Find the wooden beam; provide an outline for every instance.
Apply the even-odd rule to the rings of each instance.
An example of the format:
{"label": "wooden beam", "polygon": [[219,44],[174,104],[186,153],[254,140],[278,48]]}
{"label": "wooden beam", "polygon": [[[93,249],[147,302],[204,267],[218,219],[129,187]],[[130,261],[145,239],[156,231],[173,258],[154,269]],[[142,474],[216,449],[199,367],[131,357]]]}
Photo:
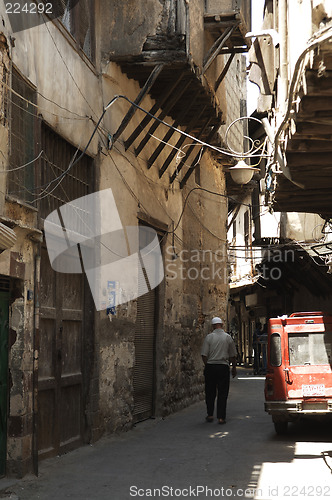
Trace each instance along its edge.
{"label": "wooden beam", "polygon": [[243,46],[245,47],[236,47],[229,49],[225,49],[221,50],[220,54],[223,55],[223,54],[238,53],[244,53],[249,51],[247,50],[249,50],[247,46]]}
{"label": "wooden beam", "polygon": [[[157,112],[164,104],[167,101],[181,81],[185,73],[181,72],[179,76],[160,99],[152,106],[150,110],[150,114],[155,115]],[[127,150],[153,118],[146,114],[141,122],[136,128],[130,136],[124,143],[125,147],[125,150]]]}
{"label": "wooden beam", "polygon": [[316,71],[311,70],[307,70],[305,74],[306,82],[306,95],[313,96],[332,96],[332,71],[325,71],[324,76],[319,78]]}
{"label": "wooden beam", "polygon": [[302,113],[297,115],[295,119],[296,123],[301,123],[302,121],[308,124],[320,126],[331,127],[332,125],[332,116],[323,116],[318,113],[313,114],[313,113]]}
{"label": "wooden beam", "polygon": [[185,50],[152,50],[150,51],[144,51],[139,54],[135,55],[121,55],[123,56],[110,55],[110,60],[116,62],[121,65],[126,65],[131,63],[136,64],[141,64],[145,65],[154,66],[161,63],[166,64],[187,63],[187,56]]}
{"label": "wooden beam", "polygon": [[227,226],[226,230],[228,234],[228,232],[233,223],[237,216],[239,212],[242,205],[241,201],[243,200],[239,201],[232,216],[231,220],[227,225]]}
{"label": "wooden beam", "polygon": [[[152,87],[162,70],[164,66],[160,64],[155,66],[149,76],[143,87],[136,98],[134,103],[138,105],[149,91],[150,91]],[[123,132],[126,128],[129,122],[137,110],[136,106],[132,105],[129,110],[123,119],[119,127],[113,136],[112,140],[115,142]]]}
{"label": "wooden beam", "polygon": [[[186,154],[177,167],[174,171],[170,179],[170,184],[172,184],[175,180],[182,168],[186,163],[190,155],[193,150],[198,144],[199,143],[192,143],[189,147]],[[206,129],[209,125],[212,119],[210,116],[206,121],[199,133],[197,134],[196,138],[199,140],[204,133]]]}
{"label": "wooden beam", "polygon": [[233,26],[226,28],[224,32],[214,43],[207,53],[203,61],[203,65],[202,74],[204,74],[213,62],[218,55],[219,55],[222,48],[223,48],[227,41],[231,36],[237,25],[233,25]]}
{"label": "wooden beam", "polygon": [[[197,167],[196,166],[201,154],[203,155],[205,151],[207,148],[207,146],[203,146],[203,151],[198,153],[195,158],[192,164],[188,169],[186,173],[180,183],[180,188],[182,189],[185,185],[187,181],[195,169],[193,166]],[[212,140],[214,136],[220,128],[220,124],[218,124],[213,127],[208,136],[205,142],[208,143]]]}
{"label": "wooden beam", "polygon": [[298,152],[332,152],[332,140],[330,141],[318,140],[314,139],[310,140],[302,140],[301,138],[297,139],[294,135],[287,145],[287,153]]}
{"label": "wooden beam", "polygon": [[235,24],[238,24],[238,20],[233,16],[228,19],[221,20],[221,16],[212,16],[204,15],[204,29],[209,31],[211,30],[215,31],[219,31]]}
{"label": "wooden beam", "polygon": [[[161,178],[164,173],[172,160],[177,153],[180,148],[187,137],[183,135],[181,135],[176,144],[174,149],[172,149],[159,172],[159,178]],[[186,129],[185,132],[189,134],[193,128],[194,128],[204,112],[205,112],[206,106],[205,106],[201,108],[200,112],[196,113],[193,117]]]}
{"label": "wooden beam", "polygon": [[290,151],[287,155],[287,164],[290,168],[294,165],[305,166],[311,165],[316,166],[323,165],[332,166],[332,161],[330,153],[321,152],[311,153],[303,153],[299,152],[295,153],[290,153]]}
{"label": "wooden beam", "polygon": [[301,100],[299,110],[299,115],[303,112],[316,112],[320,110],[324,111],[328,110],[332,110],[332,97],[328,97],[316,96],[305,95]]}
{"label": "wooden beam", "polygon": [[305,135],[309,137],[313,137],[316,139],[320,139],[321,134],[322,135],[327,135],[332,138],[331,131],[327,125],[311,124],[313,123],[305,122],[296,122],[296,133],[294,134],[295,138],[299,135]]}
{"label": "wooden beam", "polygon": [[[175,131],[172,129],[168,129],[162,140],[158,146],[150,157],[147,162],[148,166],[149,170],[153,164],[156,160],[162,151],[170,140]],[[191,106],[182,108],[184,109],[178,115],[176,119],[173,123],[173,127],[177,129],[181,122],[185,117],[191,110]],[[191,104],[194,104],[196,100],[201,93],[201,89],[199,89],[194,95],[191,101]]]}
{"label": "wooden beam", "polygon": [[[161,120],[163,120],[179,100],[190,85],[191,81],[189,79],[178,92],[173,94],[173,95],[168,101],[166,105],[161,112],[158,117]],[[156,119],[145,136],[140,143],[136,149],[135,147],[135,152],[136,156],[138,156],[150,139],[152,134],[154,133],[160,124]]]}

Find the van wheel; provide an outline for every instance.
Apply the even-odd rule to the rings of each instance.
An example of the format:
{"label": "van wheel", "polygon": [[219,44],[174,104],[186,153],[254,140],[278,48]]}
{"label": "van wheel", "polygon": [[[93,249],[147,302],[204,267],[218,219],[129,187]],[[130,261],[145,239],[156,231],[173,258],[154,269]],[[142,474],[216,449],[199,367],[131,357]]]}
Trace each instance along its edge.
{"label": "van wheel", "polygon": [[277,421],[279,422],[274,422],[275,432],[279,435],[283,435],[287,433],[288,423],[287,421]]}

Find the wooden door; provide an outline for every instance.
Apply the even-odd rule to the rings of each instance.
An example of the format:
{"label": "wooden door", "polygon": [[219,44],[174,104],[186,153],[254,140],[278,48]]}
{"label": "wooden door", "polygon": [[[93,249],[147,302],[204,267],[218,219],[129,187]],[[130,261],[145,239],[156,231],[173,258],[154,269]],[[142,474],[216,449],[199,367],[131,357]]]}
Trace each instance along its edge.
{"label": "wooden door", "polygon": [[0,291],[0,477],[5,474],[7,433],[7,415],[8,407],[7,403],[8,377],[8,334],[9,302],[9,296],[8,292]]}
{"label": "wooden door", "polygon": [[82,423],[83,412],[82,403],[83,378],[82,371],[82,360],[84,284],[84,278],[82,274],[67,274],[54,272],[50,265],[46,249],[44,247],[41,258],[40,310],[39,360],[38,377],[38,450],[41,458],[65,452],[81,445],[83,428]]}

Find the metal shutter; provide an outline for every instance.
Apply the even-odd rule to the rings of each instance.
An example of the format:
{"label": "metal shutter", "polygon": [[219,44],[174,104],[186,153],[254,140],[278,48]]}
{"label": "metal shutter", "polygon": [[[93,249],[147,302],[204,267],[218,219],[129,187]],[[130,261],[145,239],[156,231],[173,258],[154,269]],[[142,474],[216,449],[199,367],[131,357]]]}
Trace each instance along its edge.
{"label": "metal shutter", "polygon": [[137,318],[134,344],[135,346],[135,361],[133,377],[134,405],[133,417],[135,422],[151,417],[153,414],[154,394],[155,354],[155,313],[156,291],[155,289],[138,298],[137,309]]}

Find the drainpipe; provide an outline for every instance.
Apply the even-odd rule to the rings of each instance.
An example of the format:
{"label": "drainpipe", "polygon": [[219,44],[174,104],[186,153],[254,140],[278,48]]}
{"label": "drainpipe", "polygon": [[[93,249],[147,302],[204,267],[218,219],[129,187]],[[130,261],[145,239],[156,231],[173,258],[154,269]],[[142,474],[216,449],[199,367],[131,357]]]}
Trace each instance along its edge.
{"label": "drainpipe", "polygon": [[39,343],[40,301],[40,259],[41,261],[40,252],[40,245],[39,243],[37,254],[35,257],[34,296],[34,325],[33,348],[33,449],[32,451],[33,467],[35,475],[38,476],[38,451],[37,428],[38,406],[38,365]]}
{"label": "drainpipe", "polygon": [[288,32],[287,25],[287,0],[279,0],[278,5],[279,32],[280,40],[280,63],[279,74],[278,97],[278,104],[279,112],[281,115],[278,121],[280,124],[281,119],[284,114],[286,110],[286,105],[288,90],[288,40],[287,36]]}

